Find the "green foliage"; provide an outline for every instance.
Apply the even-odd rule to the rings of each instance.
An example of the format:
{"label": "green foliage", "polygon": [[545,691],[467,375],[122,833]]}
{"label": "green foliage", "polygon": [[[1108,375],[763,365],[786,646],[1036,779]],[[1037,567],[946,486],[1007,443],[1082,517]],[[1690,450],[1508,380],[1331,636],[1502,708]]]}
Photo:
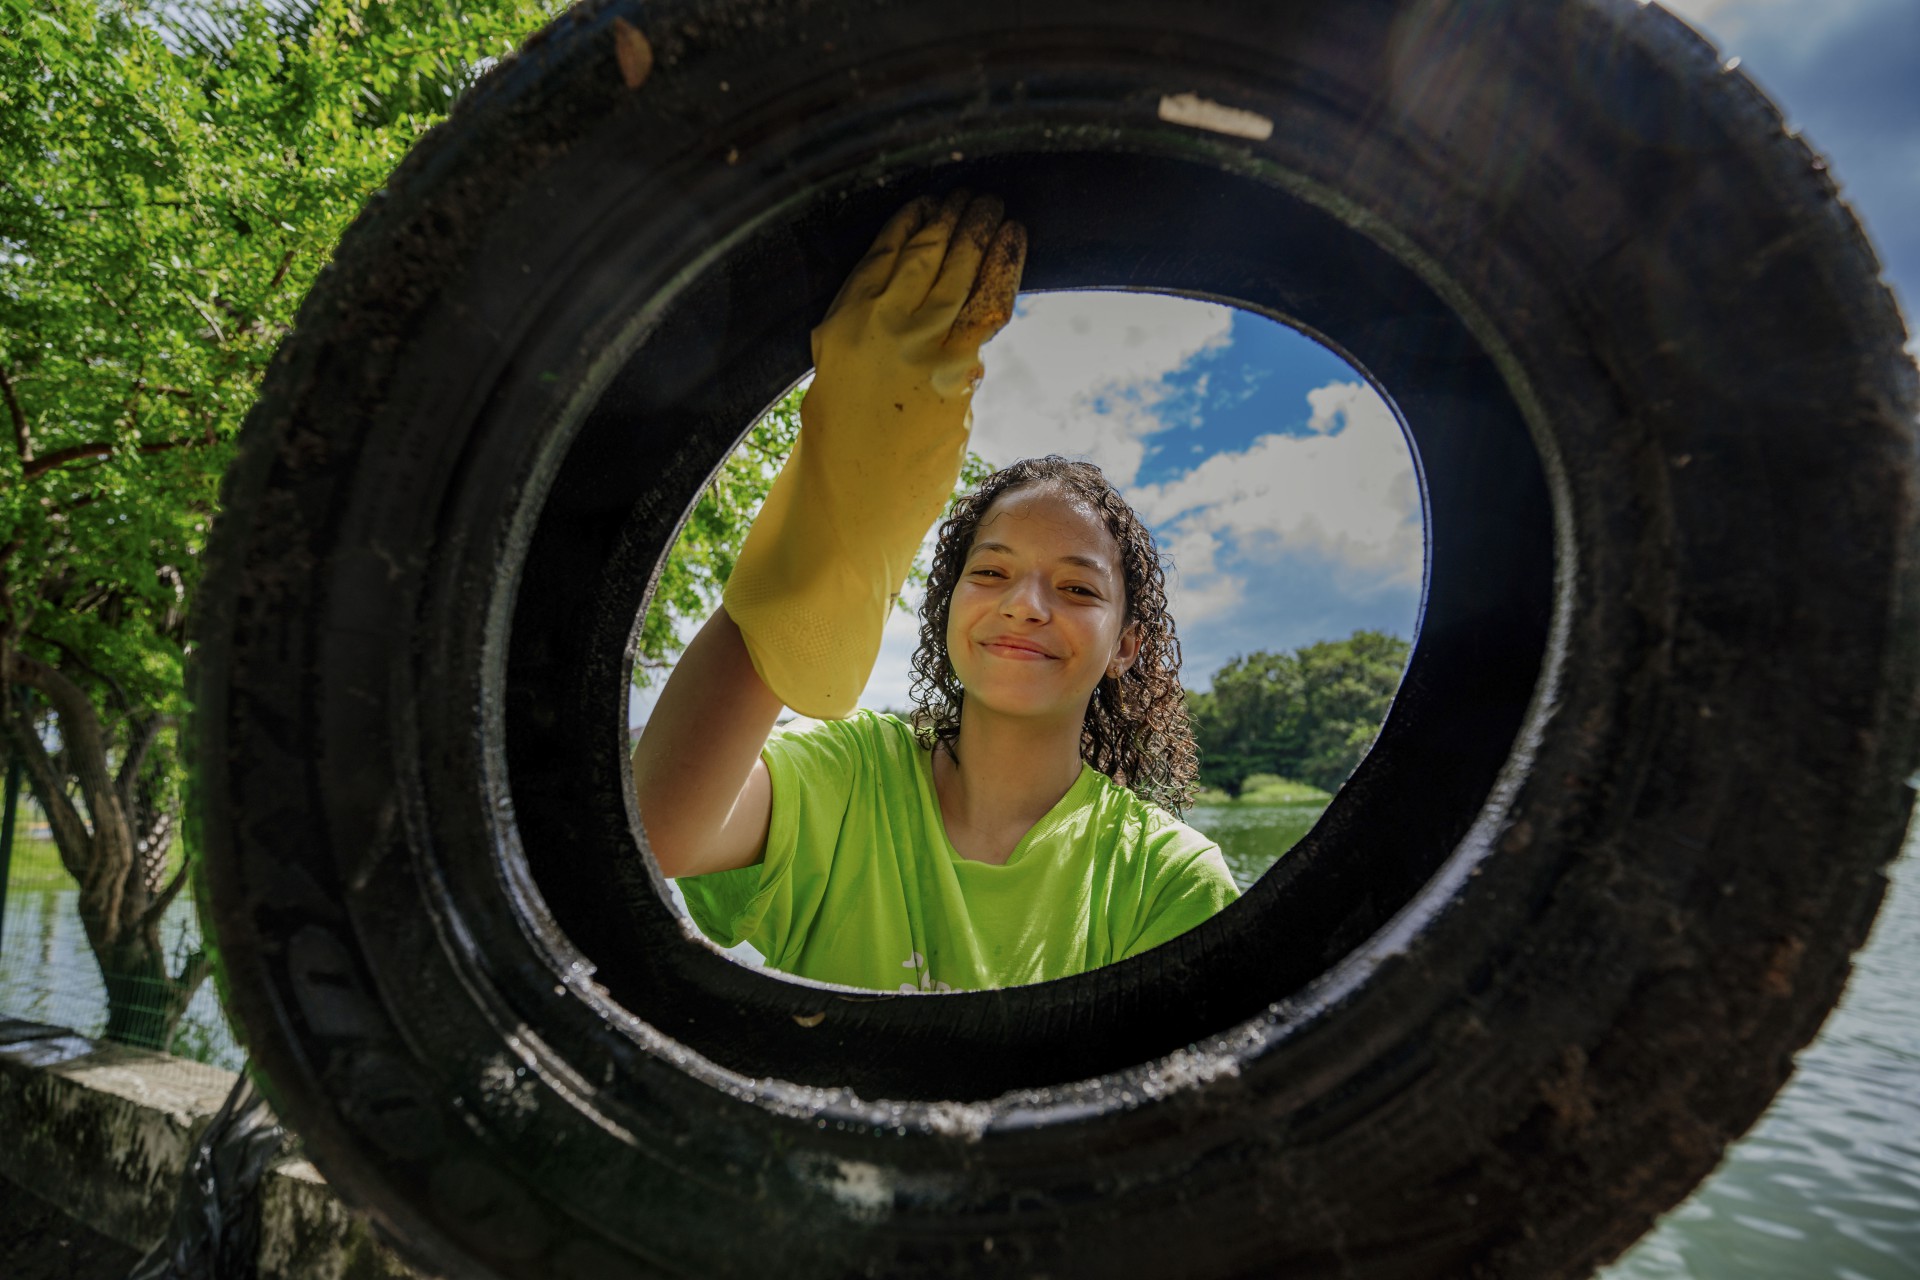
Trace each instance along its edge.
{"label": "green foliage", "polygon": [[1293,654],[1258,652],[1234,659],[1214,674],[1211,693],[1188,693],[1189,711],[1201,755],[1201,783],[1237,798],[1247,776],[1262,772],[1290,772],[1279,763],[1297,761],[1296,743],[1301,731],[1299,720],[1305,702],[1299,663]]}
{"label": "green foliage", "polygon": [[1324,793],[1339,787],[1371,745],[1397,688],[1410,648],[1407,641],[1375,631],[1360,631],[1345,640],[1319,642],[1289,653],[1258,652],[1235,659],[1215,673],[1209,693],[1188,693],[1189,709],[1200,749],[1202,784],[1234,798],[1260,787],[1264,803],[1284,803],[1274,785],[1295,778]]}
{"label": "green foliage", "polygon": [[221,1065],[229,1052],[229,1042],[222,1038],[213,1024],[192,1017],[182,1017],[168,1051],[175,1056],[202,1063]]}
{"label": "green foliage", "polygon": [[[632,682],[641,689],[665,678],[682,648],[681,635],[689,636],[718,605],[751,522],[794,444],[800,428],[799,405],[805,393],[804,384],[789,392],[757,421],[697,501],[663,566],[639,639]],[[955,495],[973,490],[992,472],[990,466],[970,451],[964,462]],[[930,565],[924,555],[917,559],[907,577],[909,585],[924,586]],[[907,609],[904,598],[895,607]]]}
{"label": "green foliage", "polygon": [[1331,793],[1324,789],[1271,774],[1260,773],[1247,776],[1243,781],[1240,798],[1243,803],[1268,804],[1324,804],[1331,799]]}
{"label": "green foliage", "polygon": [[1332,794],[1320,788],[1268,774],[1252,774],[1241,780],[1238,796],[1230,796],[1223,788],[1207,787],[1201,789],[1195,800],[1196,805],[1279,806],[1324,808]]}
{"label": "green foliage", "polygon": [[1376,631],[1360,631],[1343,641],[1320,642],[1297,650],[1304,700],[1299,741],[1300,761],[1290,775],[1331,791],[1342,784],[1371,746],[1398,687],[1411,647],[1405,640]]}
{"label": "green foliage", "polygon": [[544,5],[517,0],[470,5],[313,0],[304,5],[105,3],[96,0],[0,0],[0,253],[0,384],[13,447],[0,451],[0,632],[51,660],[77,658],[136,704],[173,711],[179,699],[180,621],[232,441],[269,356],[347,222],[483,58],[507,52],[547,14]]}
{"label": "green foliage", "polygon": [[[35,762],[34,741],[54,747],[33,774],[43,805],[68,817],[54,827],[65,865],[86,881],[115,860],[102,850],[140,845],[116,919],[87,917],[90,941],[151,969],[157,942],[136,946],[149,873],[169,854],[180,777],[174,731],[183,710],[184,623],[224,468],[262,371],[350,218],[485,62],[508,53],[560,6],[544,0],[0,0],[0,461],[0,695],[9,680],[82,692],[57,715],[46,700],[11,736],[13,749]],[[145,763],[127,787],[102,786],[130,752]],[[162,725],[150,751],[136,746]]]}

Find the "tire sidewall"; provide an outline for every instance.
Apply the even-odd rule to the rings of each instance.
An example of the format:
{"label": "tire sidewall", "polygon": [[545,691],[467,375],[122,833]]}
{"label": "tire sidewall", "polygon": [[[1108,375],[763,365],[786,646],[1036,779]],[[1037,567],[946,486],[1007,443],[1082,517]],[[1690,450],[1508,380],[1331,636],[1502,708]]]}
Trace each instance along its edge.
{"label": "tire sidewall", "polygon": [[[1146,1258],[1213,1275],[1290,1257],[1310,1271],[1416,1275],[1470,1257],[1496,1269],[1574,1272],[1616,1251],[1695,1182],[1766,1102],[1835,995],[1894,846],[1912,752],[1912,380],[1886,374],[1899,345],[1831,194],[1806,189],[1782,143],[1752,127],[1752,106],[1658,15],[1610,5],[1504,8],[1501,39],[1426,5],[1368,6],[1289,26],[1255,6],[1062,5],[1049,16],[1089,62],[1159,59],[1133,96],[1107,104],[1137,138],[1159,132],[1155,98],[1204,56],[1210,88],[1277,125],[1246,164],[1385,246],[1452,305],[1501,371],[1535,438],[1554,503],[1559,573],[1547,660],[1507,770],[1439,875],[1363,947],[1263,1015],[1133,1071],[946,1114],[778,1087],[700,1060],[604,999],[498,848],[514,800],[484,679],[504,668],[513,615],[500,570],[533,535],[526,511],[564,459],[567,431],[672,290],[742,227],[775,219],[834,145],[860,180],[856,69],[873,99],[967,51],[963,74],[920,80],[927,114],[1005,95],[990,34],[1029,25],[1017,5],[766,10],[764,27],[737,30],[694,6],[602,7],[568,16],[419,150],[351,233],[262,392],[213,555],[197,705],[213,724],[200,802],[226,975],[275,1099],[334,1178],[434,1261],[512,1274],[747,1271],[779,1239],[798,1273],[1124,1267]],[[1628,112],[1569,88],[1611,46],[1607,74],[1686,109]],[[650,33],[656,80],[628,92],[606,54],[616,17]],[[1225,1228],[1203,1256],[1143,1241],[1172,1211]],[[520,946],[477,967],[459,957],[484,895],[494,937],[519,920]],[[1755,307],[1794,309],[1805,332],[1747,325],[1743,350],[1699,336]],[[1845,440],[1810,440],[1814,400],[1855,387]],[[1750,268],[1785,225],[1819,240],[1772,276]],[[322,815],[306,833],[225,827],[231,811]],[[1443,1240],[1354,1264],[1327,1240]],[[753,87],[819,108],[776,122],[740,101]],[[598,192],[558,238],[550,190]],[[689,447],[665,470],[696,477],[718,460]],[[678,1234],[617,1226],[636,1202]],[[517,994],[558,988],[537,1030]],[[1831,510],[1859,511],[1876,538],[1834,529]],[[943,1241],[942,1214],[963,1211],[980,1230]],[[492,601],[479,629],[460,602]],[[1714,181],[1657,183],[1698,167]]]}

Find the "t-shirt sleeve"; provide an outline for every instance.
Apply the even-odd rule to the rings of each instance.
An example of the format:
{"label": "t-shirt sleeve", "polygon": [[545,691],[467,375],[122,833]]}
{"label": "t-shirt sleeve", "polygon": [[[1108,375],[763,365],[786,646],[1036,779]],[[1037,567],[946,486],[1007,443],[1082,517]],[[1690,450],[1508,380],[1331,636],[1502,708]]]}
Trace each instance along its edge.
{"label": "t-shirt sleeve", "polygon": [[1218,845],[1183,824],[1174,824],[1164,838],[1163,857],[1166,870],[1155,878],[1154,893],[1135,938],[1128,944],[1121,958],[1135,956],[1165,943],[1209,919],[1240,895]]}
{"label": "t-shirt sleeve", "polygon": [[694,923],[722,948],[751,941],[771,966],[780,967],[803,916],[810,919],[813,903],[805,889],[819,877],[802,874],[802,892],[795,894],[796,862],[830,860],[843,827],[861,760],[860,727],[854,720],[824,721],[797,719],[776,730],[760,754],[770,773],[771,803],[767,842],[761,863],[736,870],[683,878],[678,882]]}

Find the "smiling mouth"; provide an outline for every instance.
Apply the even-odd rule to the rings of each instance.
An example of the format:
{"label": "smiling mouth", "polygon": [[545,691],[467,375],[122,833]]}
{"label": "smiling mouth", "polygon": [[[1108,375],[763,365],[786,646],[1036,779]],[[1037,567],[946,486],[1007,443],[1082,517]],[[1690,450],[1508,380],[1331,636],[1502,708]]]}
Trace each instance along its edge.
{"label": "smiling mouth", "polygon": [[1000,656],[1023,660],[1051,659],[1053,655],[1044,652],[1036,648],[1014,644],[1002,641],[985,642],[982,647],[991,651]]}

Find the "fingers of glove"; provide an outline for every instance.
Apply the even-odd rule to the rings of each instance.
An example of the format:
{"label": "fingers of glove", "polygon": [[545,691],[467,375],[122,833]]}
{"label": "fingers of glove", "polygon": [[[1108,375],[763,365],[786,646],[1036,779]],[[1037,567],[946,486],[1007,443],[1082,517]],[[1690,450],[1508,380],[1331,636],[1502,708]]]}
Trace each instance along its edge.
{"label": "fingers of glove", "polygon": [[945,399],[970,396],[978,387],[984,376],[984,368],[981,362],[977,358],[963,361],[955,361],[940,365],[933,370],[929,382],[936,394]]}
{"label": "fingers of glove", "polygon": [[849,275],[825,313],[829,318],[854,299],[869,300],[883,294],[893,275],[902,249],[936,213],[939,207],[932,198],[923,196],[911,201],[892,216],[881,230],[865,256]]}
{"label": "fingers of glove", "polygon": [[1011,318],[1027,251],[1027,236],[1024,226],[1017,222],[1005,222],[999,227],[985,253],[973,289],[955,320],[946,340],[948,349],[961,351],[976,350],[1003,327]]}
{"label": "fingers of glove", "polygon": [[941,332],[950,326],[972,290],[983,258],[1004,218],[1004,205],[997,197],[982,195],[971,200],[959,220],[949,242],[944,262],[920,310],[930,318],[936,318]]}
{"label": "fingers of glove", "polygon": [[912,315],[919,310],[943,263],[954,231],[971,198],[970,193],[962,189],[951,193],[942,200],[937,211],[912,236],[901,250],[891,278],[878,304],[888,312],[903,317]]}

